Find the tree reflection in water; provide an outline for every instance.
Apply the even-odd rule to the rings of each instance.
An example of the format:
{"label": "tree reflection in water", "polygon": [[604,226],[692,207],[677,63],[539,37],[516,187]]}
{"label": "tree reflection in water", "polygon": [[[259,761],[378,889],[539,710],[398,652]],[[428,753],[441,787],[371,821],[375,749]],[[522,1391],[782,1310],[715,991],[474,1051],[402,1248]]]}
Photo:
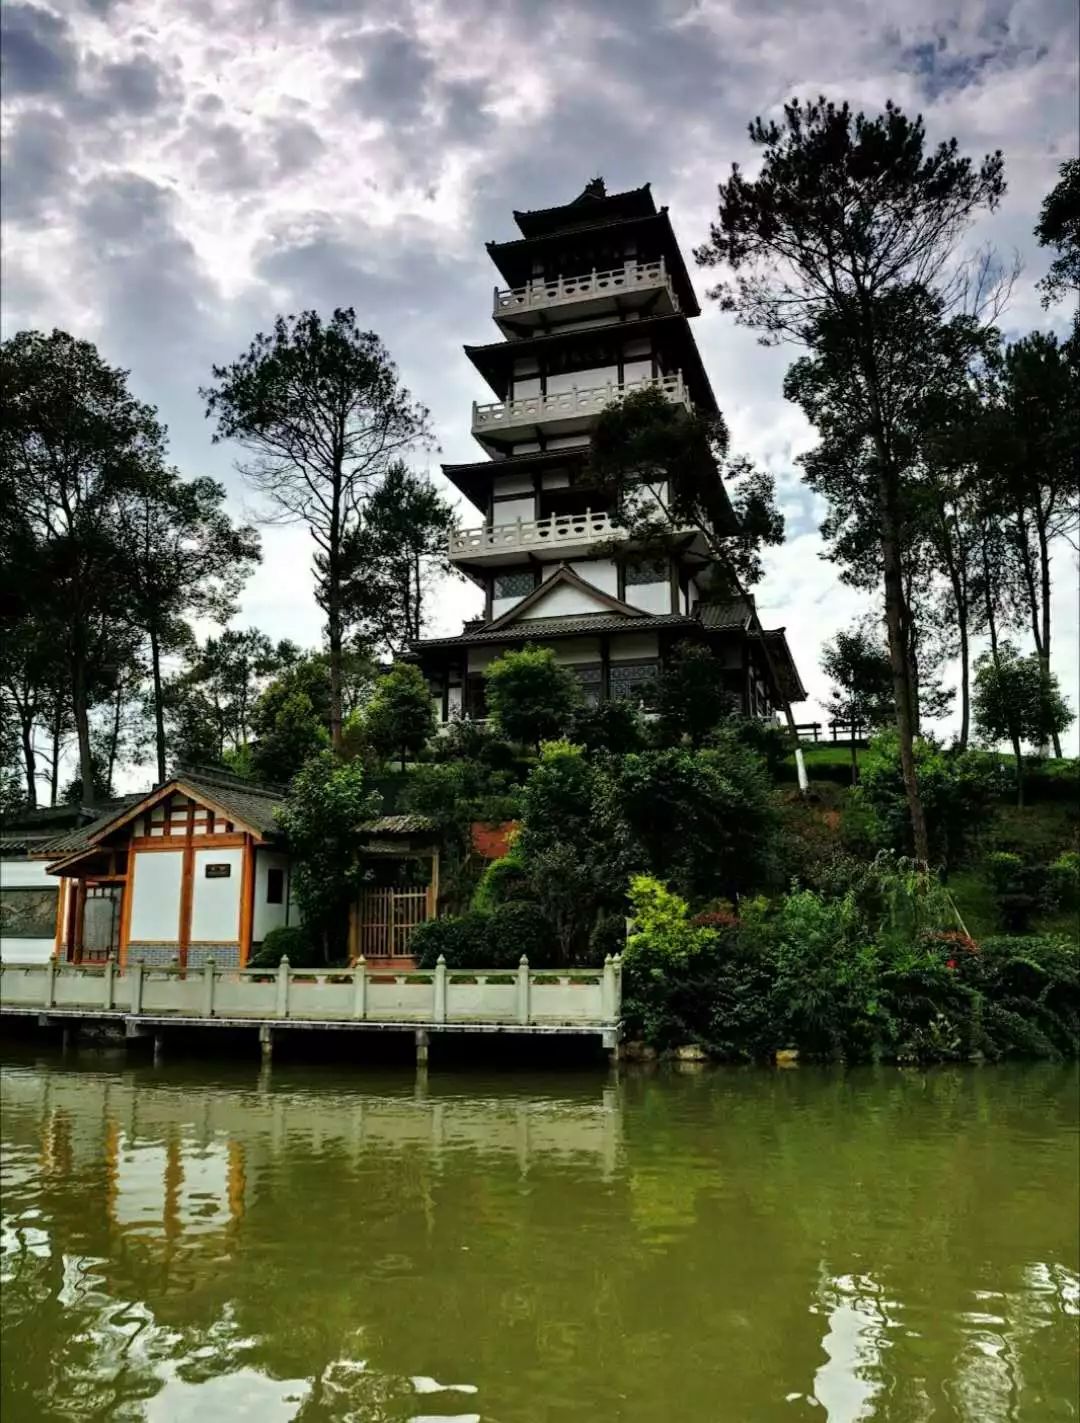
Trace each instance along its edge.
{"label": "tree reflection in water", "polygon": [[10,1061],[3,1071],[3,1411],[5,1419],[413,1419],[432,1416],[557,1420],[685,1417],[985,1420],[1067,1416],[1077,1389],[1076,1073],[1050,1067],[911,1073],[893,1071],[464,1077],[433,1073],[427,1081],[353,1070],[275,1067],[270,1074],[170,1062],[153,1070],[86,1053],[74,1061]]}

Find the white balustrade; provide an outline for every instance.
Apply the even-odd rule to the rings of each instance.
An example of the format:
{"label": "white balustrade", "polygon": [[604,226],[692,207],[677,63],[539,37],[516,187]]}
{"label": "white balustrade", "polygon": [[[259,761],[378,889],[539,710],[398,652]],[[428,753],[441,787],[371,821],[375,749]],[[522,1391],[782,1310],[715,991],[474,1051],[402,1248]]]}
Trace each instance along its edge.
{"label": "white balustrade", "polygon": [[0,962],[0,1010],[90,1017],[212,1019],[223,1022],[385,1023],[438,1026],[459,1024],[554,1025],[603,1028],[617,1024],[621,1011],[620,960],[608,960],[603,969],[532,970],[524,957],[512,970],[450,969],[441,961],[434,971],[402,972],[369,969],[362,959],[352,968],[293,969],[285,959],[276,969],[230,969],[208,959],[202,968],[186,971],[134,963],[122,972],[114,965],[73,965],[52,959],[46,963]]}
{"label": "white balustrade", "polygon": [[621,267],[604,271],[593,271],[549,280],[535,279],[520,287],[494,290],[493,313],[496,317],[525,311],[545,309],[556,306],[629,291],[663,287],[668,290],[674,311],[680,309],[663,260],[644,263],[630,262]]}
{"label": "white balustrade", "polygon": [[621,385],[616,383],[482,404],[474,403],[472,410],[472,427],[475,433],[481,434],[522,425],[529,426],[541,422],[596,417],[609,405],[632,391],[654,385],[672,400],[690,407],[681,372],[669,375]]}
{"label": "white balustrade", "polygon": [[537,520],[516,520],[511,523],[451,532],[449,538],[450,557],[487,552],[508,552],[540,548],[544,546],[579,545],[600,542],[625,536],[625,530],[613,522],[609,514],[603,511],[587,511],[580,514],[556,515]]}

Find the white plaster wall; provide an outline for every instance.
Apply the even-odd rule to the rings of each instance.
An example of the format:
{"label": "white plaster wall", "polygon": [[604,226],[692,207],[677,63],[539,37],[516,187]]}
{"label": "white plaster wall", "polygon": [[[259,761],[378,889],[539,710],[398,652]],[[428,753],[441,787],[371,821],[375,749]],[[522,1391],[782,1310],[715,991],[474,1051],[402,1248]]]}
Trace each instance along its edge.
{"label": "white plaster wall", "polygon": [[489,646],[472,647],[467,650],[467,671],[474,673],[483,670],[506,649],[498,645]]}
{"label": "white plaster wall", "polygon": [[516,597],[509,598],[493,598],[492,603],[492,617],[497,618],[507,612],[522,600]]}
{"label": "white plaster wall", "polygon": [[625,601],[634,607],[650,613],[666,613],[677,611],[672,605],[671,581],[663,581],[627,586],[625,594]]}
{"label": "white plaster wall", "polygon": [[570,563],[570,567],[580,577],[612,596],[618,596],[618,572],[616,563],[609,559],[595,559]]}
{"label": "white plaster wall", "polygon": [[512,524],[519,518],[525,521],[532,521],[536,516],[536,506],[535,497],[531,495],[520,499],[504,500],[498,500],[493,504],[492,515],[492,522],[493,526]]}
{"label": "white plaster wall", "polygon": [[604,612],[610,612],[610,608],[597,598],[564,584],[554,588],[522,614],[522,620]]}
{"label": "white plaster wall", "polygon": [[658,642],[657,635],[653,633],[632,633],[628,634],[612,634],[610,646],[610,660],[615,661],[642,661],[658,656]]}
{"label": "white plaster wall", "polygon": [[22,860],[0,859],[0,886],[11,887],[54,888],[58,885],[58,878],[47,874],[47,862],[43,860]]}
{"label": "white plaster wall", "polygon": [[[192,942],[231,942],[239,940],[239,930],[243,852],[241,848],[207,849],[194,851],[194,875],[190,937]],[[231,874],[226,878],[206,878],[207,864],[229,864]]]}
{"label": "white plaster wall", "polygon": [[556,662],[562,665],[570,665],[600,661],[600,641],[596,638],[558,640],[553,644]]}
{"label": "white plaster wall", "polygon": [[0,958],[6,963],[47,963],[52,957],[56,939],[10,939],[0,939]]}
{"label": "white plaster wall", "polygon": [[531,494],[533,490],[533,480],[531,475],[505,475],[497,474],[494,492],[500,495],[507,494]]}
{"label": "white plaster wall", "polygon": [[[256,849],[255,870],[255,891],[252,935],[254,943],[260,942],[271,929],[283,926],[288,922],[289,892],[288,874],[289,864],[287,856],[280,853]],[[285,873],[285,878],[282,904],[268,904],[266,898],[268,871],[270,867],[281,868]]]}
{"label": "white plaster wall", "polygon": [[155,851],[133,852],[131,863],[134,876],[129,938],[132,943],[157,941],[177,942],[179,937],[180,894],[183,851]]}

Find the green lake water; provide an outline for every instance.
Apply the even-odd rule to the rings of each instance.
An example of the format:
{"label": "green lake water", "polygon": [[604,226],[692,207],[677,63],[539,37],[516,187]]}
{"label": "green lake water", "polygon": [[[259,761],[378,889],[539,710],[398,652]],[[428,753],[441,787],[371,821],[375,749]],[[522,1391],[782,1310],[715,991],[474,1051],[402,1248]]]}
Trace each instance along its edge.
{"label": "green lake water", "polygon": [[399,1072],[331,1066],[147,1063],[104,1052],[42,1055],[32,1046],[6,1051],[2,1072],[2,1421],[147,1419],[155,1423],[418,1420],[748,1420],[1072,1420],[1078,1418],[1078,1076],[1074,1067],[1034,1066],[918,1071],[728,1070],[550,1074]]}

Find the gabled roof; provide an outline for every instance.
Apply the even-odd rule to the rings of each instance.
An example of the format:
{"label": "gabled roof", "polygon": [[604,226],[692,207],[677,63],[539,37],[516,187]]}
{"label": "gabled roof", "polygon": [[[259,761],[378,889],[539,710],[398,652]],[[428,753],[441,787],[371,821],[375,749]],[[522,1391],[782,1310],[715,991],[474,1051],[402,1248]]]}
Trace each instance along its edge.
{"label": "gabled roof", "polygon": [[105,809],[101,815],[88,825],[51,843],[47,849],[55,866],[100,844],[106,838],[175,791],[209,807],[260,839],[280,834],[275,812],[285,799],[283,791],[245,782],[224,772],[200,771],[193,773],[180,769],[169,779],[149,792],[132,795]]}
{"label": "gabled roof", "polygon": [[525,613],[550,597],[558,587],[566,586],[591,599],[606,610],[631,618],[643,616],[643,611],[611,595],[580,576],[567,563],[562,563],[551,576],[545,579],[503,615],[491,621],[487,630],[499,630],[520,620]]}
{"label": "gabled roof", "polygon": [[129,807],[145,798],[145,793],[138,792],[112,800],[97,809],[97,814],[89,821],[49,840],[40,850],[53,861],[65,859],[88,848],[96,832],[113,821]]}
{"label": "gabled roof", "polygon": [[696,618],[679,614],[647,614],[637,611],[633,617],[613,613],[583,614],[560,617],[529,619],[498,628],[490,624],[472,632],[454,636],[423,639],[412,642],[409,648],[418,655],[428,650],[459,648],[491,642],[510,644],[525,641],[549,640],[553,638],[619,632],[634,632],[676,628],[689,630],[701,628]]}

